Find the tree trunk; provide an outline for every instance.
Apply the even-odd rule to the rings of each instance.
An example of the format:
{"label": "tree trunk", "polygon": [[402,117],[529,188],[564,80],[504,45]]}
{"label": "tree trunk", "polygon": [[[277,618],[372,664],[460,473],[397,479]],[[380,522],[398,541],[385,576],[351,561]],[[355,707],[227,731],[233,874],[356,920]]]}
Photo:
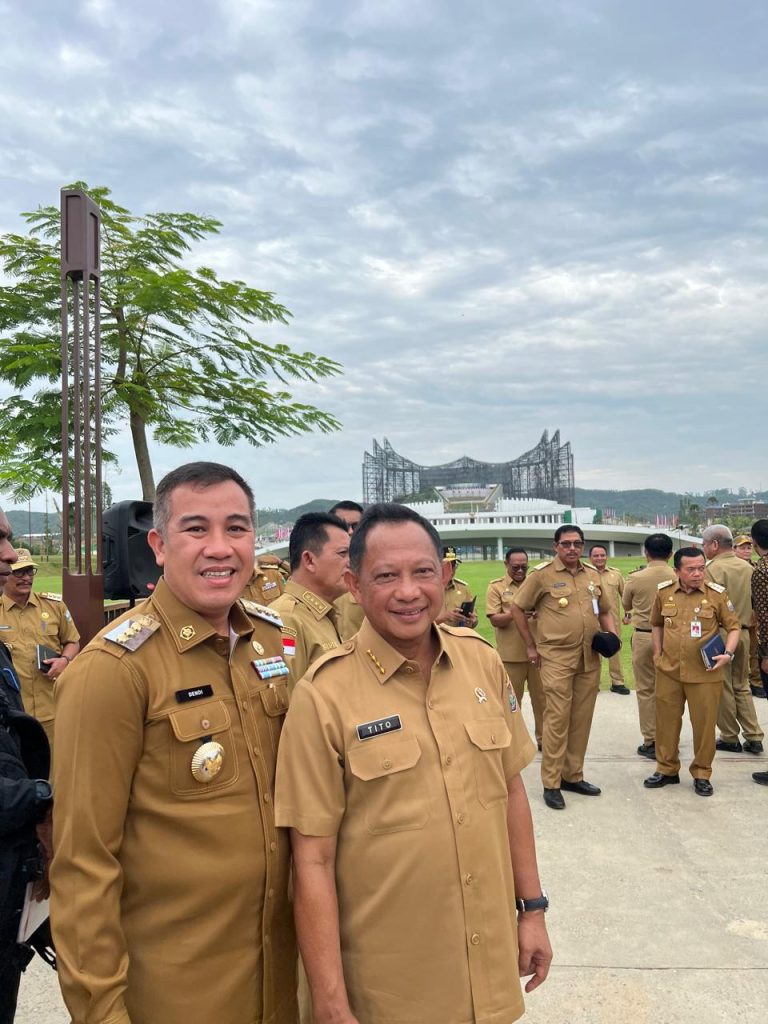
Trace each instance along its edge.
{"label": "tree trunk", "polygon": [[130,409],[130,426],[136,460],[143,492],[142,496],[144,501],[155,502],[155,486],[150,456],[147,442],[145,421],[139,413]]}

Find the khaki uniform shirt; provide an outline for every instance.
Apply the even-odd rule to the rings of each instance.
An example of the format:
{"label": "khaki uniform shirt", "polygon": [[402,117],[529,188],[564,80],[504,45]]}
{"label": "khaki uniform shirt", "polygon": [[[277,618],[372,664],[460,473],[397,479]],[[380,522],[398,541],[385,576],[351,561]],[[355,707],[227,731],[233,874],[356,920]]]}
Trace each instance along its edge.
{"label": "khaki uniform shirt", "polygon": [[612,610],[617,620],[617,625],[619,625],[621,620],[621,600],[625,587],[625,583],[624,578],[619,570],[607,565],[603,572],[598,572],[602,586],[610,601]]}
{"label": "khaki uniform shirt", "polygon": [[593,637],[601,629],[598,614],[613,612],[610,600],[603,588],[601,578],[597,571],[580,562],[577,573],[573,576],[557,556],[552,561],[535,567],[513,597],[514,603],[525,611],[537,611],[537,631],[536,645],[542,656],[575,668],[583,654],[585,668],[590,669],[599,664],[599,655],[590,648]]}
{"label": "khaki uniform shirt", "polygon": [[668,581],[673,581],[677,579],[675,572],[667,562],[660,560],[653,560],[646,565],[640,567],[629,574],[622,597],[625,610],[632,613],[632,624],[634,628],[651,632],[651,613],[657,596],[659,584]]}
{"label": "khaki uniform shirt", "polygon": [[725,551],[716,555],[707,565],[707,577],[725,588],[741,624],[745,629],[749,628],[752,618],[752,597],[751,590],[753,570],[751,566],[732,551]]}
{"label": "khaki uniform shirt", "polygon": [[349,639],[359,631],[365,616],[362,607],[349,592],[340,596],[334,603],[339,636],[343,640]]}
{"label": "khaki uniform shirt", "polygon": [[66,606],[59,595],[32,592],[25,606],[19,605],[6,595],[0,596],[0,638],[12,652],[14,666],[20,681],[25,711],[42,722],[53,721],[54,715],[53,682],[37,668],[36,645],[43,644],[60,653],[66,644],[80,641],[80,635]]}
{"label": "khaki uniform shirt", "polygon": [[[727,631],[740,627],[740,622],[726,593],[720,585],[708,582],[690,593],[684,592],[677,579],[671,583],[663,583],[659,586],[651,617],[652,626],[663,627],[662,655],[654,661],[658,670],[685,683],[701,683],[722,681],[724,677],[723,668],[707,671],[701,655],[701,647],[716,634],[721,627]],[[701,623],[701,637],[691,637],[691,623],[695,619]]]}
{"label": "khaki uniform shirt", "polygon": [[290,672],[289,683],[291,690],[303,676],[309,667],[317,658],[338,646],[341,641],[334,606],[292,580],[288,580],[284,594],[274,602],[272,608],[282,617],[284,653]]}
{"label": "khaki uniform shirt", "polygon": [[[496,649],[504,662],[527,662],[526,644],[513,621],[505,627],[494,627],[496,638]],[[505,576],[491,581],[486,594],[486,612],[487,616],[509,612],[513,599],[521,584],[514,583],[509,576]],[[532,635],[536,636],[535,620],[529,619],[528,625]]]}
{"label": "khaki uniform shirt", "polygon": [[[281,655],[280,620],[254,605],[234,605],[230,617],[231,638],[218,637],[208,622],[181,603],[161,579],[153,595],[104,629],[75,660],[58,682],[54,776],[56,803],[51,916],[58,958],[58,977],[74,1024],[189,1024],[193,1022],[295,1024],[296,953],[291,910],[287,896],[289,861],[288,837],[274,825],[273,791],[277,744],[288,701],[286,675],[261,679],[252,660]],[[193,777],[191,762],[202,742],[210,740],[220,743],[224,753],[219,773],[206,783]]]}
{"label": "khaki uniform shirt", "polygon": [[336,869],[343,967],[352,1009],[360,1021],[382,1024],[508,1024],[524,1012],[517,970],[515,897],[506,823],[508,781],[533,759],[535,751],[499,657],[475,631],[443,625],[435,628],[440,648],[427,685],[416,662],[409,662],[378,635],[366,620],[357,636],[313,666],[295,691],[280,746],[276,800],[277,822],[313,836],[337,836]]}
{"label": "khaki uniform shirt", "polygon": [[450,611],[456,609],[460,609],[461,604],[465,602],[472,601],[474,596],[471,591],[467,583],[456,577],[454,577],[445,588],[444,603],[444,611]]}
{"label": "khaki uniform shirt", "polygon": [[248,600],[267,605],[276,600],[285,590],[285,582],[279,570],[275,568],[262,568],[257,565],[251,578],[241,596]]}

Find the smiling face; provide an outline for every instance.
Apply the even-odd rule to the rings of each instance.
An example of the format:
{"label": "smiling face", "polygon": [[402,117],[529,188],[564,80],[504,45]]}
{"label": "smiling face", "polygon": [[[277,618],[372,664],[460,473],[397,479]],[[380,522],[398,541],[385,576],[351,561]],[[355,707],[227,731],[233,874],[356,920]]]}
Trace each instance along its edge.
{"label": "smiling face", "polygon": [[517,552],[510,555],[505,561],[505,565],[507,573],[512,581],[519,584],[525,579],[527,573],[528,563],[528,558],[526,554]]}
{"label": "smiling face", "polygon": [[250,578],[254,562],[254,533],[247,496],[234,480],[205,487],[183,484],[173,490],[170,497],[170,515],[164,537],[154,529],[149,532],[148,539],[168,586],[180,601],[199,614],[224,635],[228,632],[228,613]]}
{"label": "smiling face", "polygon": [[607,561],[607,549],[597,546],[591,550],[590,557],[591,563],[601,572],[605,569]]}
{"label": "smiling face", "polygon": [[347,572],[347,583],[355,599],[360,603],[371,626],[388,643],[406,657],[415,658],[430,647],[432,623],[443,607],[444,593],[442,568],[440,558],[428,534],[417,522],[379,523],[367,534],[365,551],[358,574]]}
{"label": "smiling face", "polygon": [[584,546],[584,542],[578,531],[564,531],[554,546],[557,555],[565,566],[572,569],[578,565],[582,552]]}

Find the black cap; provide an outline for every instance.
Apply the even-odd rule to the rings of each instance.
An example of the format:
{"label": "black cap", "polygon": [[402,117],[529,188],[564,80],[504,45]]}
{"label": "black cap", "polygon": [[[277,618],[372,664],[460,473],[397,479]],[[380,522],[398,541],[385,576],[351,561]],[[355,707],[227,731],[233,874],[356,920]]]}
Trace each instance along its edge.
{"label": "black cap", "polygon": [[609,658],[617,653],[621,647],[621,641],[617,635],[609,631],[600,631],[595,634],[592,640],[591,646],[593,650],[604,657]]}

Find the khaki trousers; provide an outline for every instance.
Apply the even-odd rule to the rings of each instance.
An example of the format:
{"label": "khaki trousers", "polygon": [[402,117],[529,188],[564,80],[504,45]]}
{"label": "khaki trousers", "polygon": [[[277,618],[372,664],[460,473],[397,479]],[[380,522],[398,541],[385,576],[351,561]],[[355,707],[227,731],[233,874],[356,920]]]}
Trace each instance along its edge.
{"label": "khaki trousers", "polygon": [[725,669],[725,679],[718,714],[717,724],[722,739],[729,742],[738,741],[740,730],[746,740],[763,741],[764,733],[758,722],[749,682],[749,636],[747,630],[742,629],[738,646],[733,660]]}
{"label": "khaki trousers", "polygon": [[645,744],[655,743],[656,718],[655,697],[655,668],[653,662],[653,646],[651,633],[640,632],[635,630],[631,638],[632,662],[638,707],[640,730]]}
{"label": "khaki trousers", "polygon": [[689,770],[693,778],[709,779],[716,749],[715,731],[719,704],[723,685],[721,681],[693,683],[683,682],[656,669],[656,751],[657,771],[665,775],[675,775],[680,771],[679,745],[684,707],[687,701],[692,726],[694,754]]}
{"label": "khaki trousers", "polygon": [[608,659],[608,663],[610,680],[612,685],[624,685],[625,681],[621,661],[620,651]]}
{"label": "khaki trousers", "polygon": [[574,669],[542,655],[541,662],[541,678],[545,701],[543,724],[541,775],[544,789],[559,789],[562,780],[574,782],[583,780],[583,766],[600,679],[600,664],[596,657],[594,667],[586,669],[582,653]]}
{"label": "khaki trousers", "polygon": [[539,670],[528,662],[508,662],[503,663],[519,703],[522,705],[526,680],[534,716],[536,744],[541,744],[542,738],[544,707],[545,702]]}

